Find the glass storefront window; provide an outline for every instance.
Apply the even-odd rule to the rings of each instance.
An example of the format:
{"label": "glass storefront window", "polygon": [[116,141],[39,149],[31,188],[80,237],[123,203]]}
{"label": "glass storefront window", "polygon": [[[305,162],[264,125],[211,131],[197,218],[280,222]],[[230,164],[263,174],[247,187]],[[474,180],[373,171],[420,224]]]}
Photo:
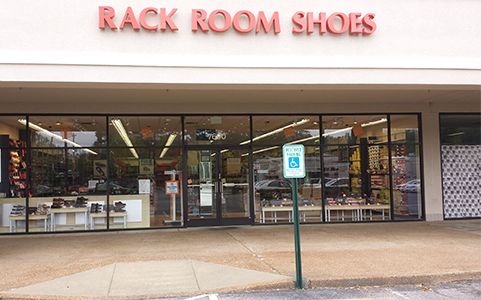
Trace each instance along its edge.
{"label": "glass storefront window", "polygon": [[67,172],[65,160],[65,151],[61,149],[35,149],[31,151],[31,161],[32,183],[32,197],[47,197],[62,196],[66,194],[66,174]]}
{"label": "glass storefront window", "polygon": [[390,190],[389,179],[388,152],[387,145],[370,145],[366,143],[358,145],[325,145],[323,157],[324,163],[326,218],[326,222],[343,221],[351,221],[382,220],[389,219]]}
{"label": "glass storefront window", "polygon": [[[43,231],[68,231],[183,226],[183,187],[186,187],[187,226],[207,225],[250,224],[251,210],[256,223],[292,223],[292,181],[284,179],[282,172],[282,144],[304,144],[306,157],[306,178],[298,180],[300,222],[351,222],[423,218],[422,205],[419,114],[375,114],[371,115],[321,115],[293,115],[157,116],[0,116],[0,232]],[[444,162],[453,153],[470,154],[478,152],[459,143],[468,143],[470,147],[480,147],[475,136],[479,131],[479,114],[457,116],[441,115],[441,136],[443,156],[443,194],[459,191],[459,187],[447,186],[445,176],[454,164]],[[475,206],[471,202],[462,207],[463,213]],[[464,169],[477,171],[475,167],[468,166]]]}
{"label": "glass storefront window", "polygon": [[[111,148],[110,153],[111,166],[110,175],[110,192],[111,205],[120,202],[124,204],[127,215],[127,228],[159,227],[166,226],[178,226],[182,224],[181,211],[182,196],[181,198],[181,153],[180,148],[137,148],[135,154],[132,153],[133,148]],[[176,188],[171,186],[175,184]]]}
{"label": "glass storefront window", "polygon": [[481,114],[465,114],[461,115],[457,114],[440,114],[440,126],[441,144],[446,145],[448,144],[453,145],[481,145]]}
{"label": "glass storefront window", "polygon": [[361,139],[365,139],[370,144],[387,143],[388,130],[387,129],[388,126],[387,115],[341,115],[339,116],[323,116],[322,120],[323,124],[323,144],[357,144],[361,143]]}
{"label": "glass storefront window", "polygon": [[[253,128],[253,143],[255,146],[264,145],[282,145],[286,143],[300,143],[314,145],[319,143],[319,116],[252,116]],[[243,143],[248,144],[248,140]]]}
{"label": "glass storefront window", "polygon": [[323,150],[325,189],[326,222],[364,221],[385,220],[390,218],[390,200],[388,129],[388,120],[386,115],[351,115],[347,116],[323,116]]}
{"label": "glass storefront window", "polygon": [[[27,169],[26,128],[25,123],[20,122],[20,120],[25,120],[25,116],[0,116],[0,233],[17,232],[25,232],[26,228],[26,216],[27,210],[26,206],[27,188]],[[36,221],[32,220],[30,223],[31,228],[35,228]],[[32,209],[27,211],[33,213]]]}
{"label": "glass storefront window", "polygon": [[105,187],[107,178],[107,151],[95,147],[95,151],[87,148],[67,148],[63,149],[53,148],[48,148],[31,149],[31,161],[32,183],[31,196],[29,200],[30,207],[43,208],[47,210],[47,214],[50,219],[50,231],[92,230],[107,229],[106,216],[107,200]]}
{"label": "glass storefront window", "polygon": [[390,119],[391,123],[391,143],[419,143],[419,134],[418,115],[391,115]]}
{"label": "glass storefront window", "polygon": [[185,143],[191,145],[238,145],[243,142],[250,140],[250,120],[248,116],[187,116],[185,119]]}
{"label": "glass storefront window", "polygon": [[142,116],[131,116],[123,117],[109,117],[109,143],[110,147],[149,147],[160,146],[164,147],[177,146],[181,146],[181,118],[173,116],[152,117]]}
{"label": "glass storefront window", "polygon": [[393,144],[391,149],[392,161],[393,194],[394,212],[395,219],[419,219],[422,217],[421,196],[421,181],[420,170],[419,145],[413,142],[409,143]]}
{"label": "glass storefront window", "polygon": [[181,148],[163,148],[154,150],[154,166],[153,175],[149,168],[143,168],[144,172],[149,172],[152,179],[152,184],[153,194],[151,199],[150,218],[150,227],[177,226],[183,225],[183,212],[182,207],[183,203],[182,186],[182,153]]}
{"label": "glass storefront window", "polygon": [[422,204],[420,167],[419,148],[419,127],[417,115],[391,115],[391,139],[392,143],[391,147],[392,167],[393,193],[393,197],[394,215],[395,219],[420,219],[422,216]]}
{"label": "glass storefront window", "polygon": [[31,147],[101,147],[106,145],[106,117],[62,116],[33,116],[29,118],[29,125],[31,137]]}
{"label": "glass storefront window", "polygon": [[[256,222],[263,223],[279,223],[292,222],[292,181],[283,177],[282,158],[282,147],[270,147],[268,148],[254,148],[253,155],[255,202]],[[298,180],[298,201],[300,218],[301,222],[322,222],[322,191],[319,147],[305,147],[306,163],[306,178]]]}

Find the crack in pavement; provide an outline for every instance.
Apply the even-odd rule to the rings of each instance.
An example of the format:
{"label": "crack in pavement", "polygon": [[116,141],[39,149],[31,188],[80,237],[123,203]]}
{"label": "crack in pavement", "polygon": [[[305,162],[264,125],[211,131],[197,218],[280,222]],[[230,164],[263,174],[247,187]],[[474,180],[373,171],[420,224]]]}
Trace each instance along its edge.
{"label": "crack in pavement", "polygon": [[284,275],[270,264],[266,262],[262,256],[257,254],[257,253],[245,244],[239,239],[234,236],[231,232],[227,231],[226,232],[227,234],[249,252],[258,260],[265,265],[273,272],[280,275]]}

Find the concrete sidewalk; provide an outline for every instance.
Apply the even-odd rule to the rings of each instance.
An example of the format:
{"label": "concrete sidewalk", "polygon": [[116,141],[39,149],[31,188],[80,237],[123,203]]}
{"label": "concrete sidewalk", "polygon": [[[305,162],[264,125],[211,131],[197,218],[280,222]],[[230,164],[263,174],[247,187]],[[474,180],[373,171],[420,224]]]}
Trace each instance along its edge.
{"label": "concrete sidewalk", "polygon": [[289,277],[280,275],[232,267],[224,265],[188,260],[164,260],[160,261],[152,261],[117,263],[39,283],[16,289],[12,289],[6,293],[13,298],[17,297],[42,298],[72,297],[129,298],[141,298],[159,295],[184,295],[254,288],[282,287],[289,286],[292,281]]}
{"label": "concrete sidewalk", "polygon": [[[224,228],[203,228],[132,232],[20,236],[0,236],[0,298],[26,298],[69,297],[118,298],[159,297],[173,295],[193,295],[206,292],[282,287],[291,288],[295,270],[293,248],[292,226],[249,226]],[[430,223],[422,222],[302,225],[301,232],[304,276],[309,286],[344,286],[390,284],[427,283],[466,279],[481,278],[481,220]]]}

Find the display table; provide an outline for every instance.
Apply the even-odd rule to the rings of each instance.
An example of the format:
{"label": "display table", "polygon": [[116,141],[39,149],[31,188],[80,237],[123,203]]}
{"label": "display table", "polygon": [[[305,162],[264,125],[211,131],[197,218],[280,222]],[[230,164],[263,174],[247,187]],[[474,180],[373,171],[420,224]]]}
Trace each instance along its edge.
{"label": "display table", "polygon": [[[261,223],[265,223],[266,220],[273,221],[276,223],[280,220],[288,220],[288,222],[292,222],[292,207],[290,206],[273,206],[269,207],[262,207],[261,216]],[[280,212],[285,212],[289,213],[287,218],[283,217],[278,217],[277,213]],[[266,212],[270,212],[271,213],[271,217],[267,218],[266,216]]]}
{"label": "display table", "polygon": [[[102,212],[100,213],[90,213],[90,228],[91,230],[95,230],[95,219],[101,218],[102,219],[107,219],[107,214],[106,212]],[[127,228],[127,212],[109,212],[109,218],[117,218],[115,217],[121,218],[119,217],[123,218],[123,228]]]}
{"label": "display table", "polygon": [[373,211],[381,211],[382,215],[382,220],[385,220],[385,215],[386,217],[385,211],[387,211],[387,215],[389,218],[390,206],[391,205],[372,204],[374,205],[363,205],[359,206],[360,210],[360,219],[361,221],[367,218],[367,212],[369,212],[369,220],[373,221],[372,220],[373,216]]}
{"label": "display table", "polygon": [[79,207],[77,208],[73,207],[71,208],[52,208],[50,209],[51,219],[51,231],[55,231],[56,230],[56,226],[55,215],[58,214],[68,214],[83,213],[85,216],[85,222],[84,226],[86,231],[88,228],[88,208],[86,207]]}
{"label": "display table", "polygon": [[337,213],[336,218],[337,216],[337,220],[339,220],[339,212],[341,212],[341,220],[345,222],[345,213],[346,211],[350,212],[352,222],[353,221],[357,221],[361,218],[359,217],[361,212],[360,207],[360,205],[328,205],[326,206],[327,218],[326,222],[331,222],[331,211],[336,211]]}
{"label": "display table", "polygon": [[[319,222],[322,222],[322,206],[308,205],[304,205],[306,206],[299,206],[299,211],[301,215],[301,218],[303,222],[306,222],[306,212],[319,212]],[[312,218],[318,219],[317,214],[316,216]]]}
{"label": "display table", "polygon": [[[37,221],[41,220],[44,221],[44,232],[48,232],[48,220],[49,216],[50,215],[47,214],[43,215],[29,215],[28,217],[29,221]],[[16,232],[17,226],[17,221],[26,221],[26,216],[24,215],[20,215],[18,216],[11,216],[9,217],[10,221],[10,232]]]}
{"label": "display table", "polygon": [[[269,207],[262,207],[261,212],[261,223],[265,223],[266,220],[273,221],[276,223],[280,220],[286,220],[289,222],[293,221],[292,215],[293,215],[293,206],[271,206]],[[306,212],[319,211],[319,221],[322,221],[322,206],[305,205],[307,206],[300,206],[298,207],[301,218],[304,223],[306,219]],[[287,217],[278,217],[277,212],[287,212],[288,216]],[[266,212],[271,214],[271,216],[266,218]]]}

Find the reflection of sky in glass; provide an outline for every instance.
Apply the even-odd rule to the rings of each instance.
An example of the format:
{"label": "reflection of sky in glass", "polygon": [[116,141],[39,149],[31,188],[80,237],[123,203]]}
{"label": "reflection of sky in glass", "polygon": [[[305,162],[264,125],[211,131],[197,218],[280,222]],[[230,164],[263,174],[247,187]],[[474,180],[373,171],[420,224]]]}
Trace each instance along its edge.
{"label": "reflection of sky in glass", "polygon": [[[67,139],[80,145],[85,146],[92,146],[98,140],[97,137],[96,132],[92,131],[84,131],[80,132],[67,132]],[[64,147],[64,142],[59,139],[54,138],[46,134],[41,132],[36,133],[41,136],[43,140],[49,141],[49,143],[58,147]],[[63,132],[57,131],[51,131],[55,134],[63,137]],[[72,147],[72,145],[67,145],[68,147]]]}
{"label": "reflection of sky in glass", "polygon": [[306,135],[313,137],[315,136],[319,136],[319,129],[307,129],[300,131],[307,134]]}
{"label": "reflection of sky in glass", "polygon": [[349,127],[350,128],[332,129],[325,129],[324,132],[324,136],[328,137],[332,137],[334,138],[339,137],[350,136],[351,134],[351,128]]}

